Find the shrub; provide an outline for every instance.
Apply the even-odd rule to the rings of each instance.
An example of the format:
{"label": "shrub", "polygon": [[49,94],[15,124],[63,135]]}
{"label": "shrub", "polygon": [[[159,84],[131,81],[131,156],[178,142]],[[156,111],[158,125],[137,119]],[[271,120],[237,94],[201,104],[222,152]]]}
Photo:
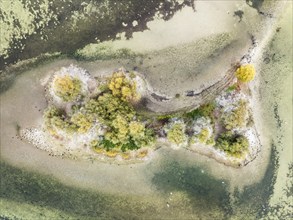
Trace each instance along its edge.
{"label": "shrub", "polygon": [[208,139],[210,134],[209,135],[209,130],[206,128],[202,129],[201,131],[197,136],[197,137],[201,143],[205,144],[206,143]]}
{"label": "shrub", "polygon": [[107,150],[108,151],[111,149],[115,148],[115,144],[110,141],[106,139],[104,139],[98,144]]}
{"label": "shrub", "polygon": [[224,125],[224,126],[227,130],[231,130],[236,128],[243,127],[246,125],[246,121],[248,112],[247,106],[247,102],[240,100],[238,105],[235,109],[228,113],[223,113],[222,117],[222,121]]}
{"label": "shrub", "polygon": [[230,132],[226,132],[224,133],[223,133],[217,138],[216,143],[216,147],[226,152],[227,154],[238,158],[242,156],[247,152],[249,147],[249,143],[246,137],[242,135],[237,134],[233,134]]}
{"label": "shrub", "polygon": [[215,108],[215,104],[216,103],[212,102],[200,106],[200,107],[185,114],[185,117],[193,119],[196,119],[202,117],[208,117],[213,118],[213,112]]}
{"label": "shrub", "polygon": [[137,94],[136,87],[136,82],[133,82],[130,78],[129,80],[123,72],[115,72],[117,73],[113,73],[113,74],[110,80],[109,79],[108,87],[111,91],[113,95],[120,98],[124,101],[129,101],[134,100],[134,101],[139,99],[139,95]]}
{"label": "shrub", "polygon": [[254,79],[255,75],[255,69],[253,65],[249,64],[241,66],[236,70],[235,74],[238,80],[242,82],[248,82]]}
{"label": "shrub", "polygon": [[146,150],[145,150],[138,152],[139,153],[135,156],[138,158],[143,158],[147,156],[148,155],[148,151]]}
{"label": "shrub", "polygon": [[53,135],[57,135],[57,130],[63,130],[68,133],[71,133],[75,132],[76,129],[75,125],[73,125],[66,120],[64,115],[63,112],[55,107],[50,107],[46,109],[44,113],[45,125],[48,131]]}
{"label": "shrub", "polygon": [[237,84],[232,84],[234,85],[229,86],[226,91],[229,92],[231,92],[237,89]]}
{"label": "shrub", "polygon": [[119,152],[118,151],[114,149],[115,150],[109,150],[105,152],[105,155],[108,157],[113,158],[117,156]]}
{"label": "shrub", "polygon": [[168,120],[179,116],[178,115],[177,113],[172,113],[174,114],[169,114],[159,115],[155,118],[158,120],[163,121],[168,121]]}
{"label": "shrub", "polygon": [[185,142],[187,138],[185,132],[185,128],[183,123],[175,123],[170,129],[167,133],[167,138],[169,141],[178,145],[183,143]]}
{"label": "shrub", "polygon": [[60,97],[63,101],[67,102],[76,100],[78,96],[81,92],[81,82],[79,79],[71,77],[72,76],[66,75],[64,76],[56,76],[53,81],[53,88],[56,95]]}
{"label": "shrub", "polygon": [[215,145],[216,143],[214,139],[214,137],[210,137],[206,142],[207,145]]}

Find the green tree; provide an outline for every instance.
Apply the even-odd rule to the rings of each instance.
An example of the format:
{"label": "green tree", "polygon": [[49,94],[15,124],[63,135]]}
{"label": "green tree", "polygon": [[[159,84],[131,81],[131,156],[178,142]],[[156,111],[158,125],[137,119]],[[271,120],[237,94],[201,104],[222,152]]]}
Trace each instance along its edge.
{"label": "green tree", "polygon": [[243,156],[248,150],[249,146],[249,143],[246,137],[242,135],[238,134],[234,134],[230,132],[226,132],[224,133],[223,133],[217,138],[216,143],[216,147],[224,151],[229,155],[239,158]]}
{"label": "green tree", "polygon": [[247,122],[248,109],[247,102],[243,100],[240,100],[237,107],[235,109],[228,113],[223,113],[222,117],[222,121],[224,125],[224,126],[227,130],[231,130],[236,128],[240,128],[245,126]]}
{"label": "green tree", "polygon": [[187,138],[185,132],[185,127],[183,123],[174,123],[170,129],[167,133],[167,138],[169,141],[178,145],[183,143],[185,142]]}

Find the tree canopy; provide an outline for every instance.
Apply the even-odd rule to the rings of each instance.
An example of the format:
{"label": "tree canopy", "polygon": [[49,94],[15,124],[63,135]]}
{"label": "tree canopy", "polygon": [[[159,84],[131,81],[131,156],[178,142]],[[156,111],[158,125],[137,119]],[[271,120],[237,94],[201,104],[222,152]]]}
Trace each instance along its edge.
{"label": "tree canopy", "polygon": [[248,64],[241,66],[236,70],[235,74],[238,80],[242,82],[249,82],[254,79],[255,75],[255,69],[253,65],[251,64]]}

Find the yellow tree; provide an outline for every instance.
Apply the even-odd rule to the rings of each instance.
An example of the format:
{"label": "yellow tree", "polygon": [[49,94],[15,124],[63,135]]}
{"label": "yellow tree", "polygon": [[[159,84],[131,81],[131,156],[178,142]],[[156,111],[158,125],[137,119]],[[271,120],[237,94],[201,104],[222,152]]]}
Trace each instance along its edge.
{"label": "yellow tree", "polygon": [[123,72],[117,72],[113,74],[108,84],[109,89],[111,90],[113,95],[120,98],[124,101],[131,101],[129,100],[135,101],[139,99],[139,95],[137,94],[136,87],[136,82],[129,79],[126,76]]}
{"label": "yellow tree", "polygon": [[56,76],[53,82],[53,87],[54,91],[58,97],[59,96],[64,102],[72,101],[76,100],[76,99],[81,92],[81,82],[79,79],[71,77],[72,76],[67,75],[63,76]]}
{"label": "yellow tree", "polygon": [[255,69],[253,65],[251,64],[248,64],[241,66],[236,70],[235,74],[237,78],[240,82],[248,82],[254,79],[255,75]]}
{"label": "yellow tree", "polygon": [[183,141],[186,141],[186,138],[184,124],[180,123],[175,123],[170,129],[167,133],[167,138],[169,141],[178,145],[185,142]]}

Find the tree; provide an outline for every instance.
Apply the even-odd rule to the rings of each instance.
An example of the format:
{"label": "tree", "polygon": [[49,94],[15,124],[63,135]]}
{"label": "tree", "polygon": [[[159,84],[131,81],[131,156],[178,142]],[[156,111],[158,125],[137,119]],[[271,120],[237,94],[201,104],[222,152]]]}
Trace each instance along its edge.
{"label": "tree", "polygon": [[60,97],[63,101],[67,102],[71,101],[75,101],[80,94],[81,92],[81,81],[77,78],[72,77],[68,75],[64,75],[66,76],[56,76],[53,81],[53,88],[56,95]]}
{"label": "tree", "polygon": [[223,123],[225,128],[228,130],[232,130],[232,129],[244,127],[247,123],[248,108],[247,104],[248,105],[246,101],[242,100],[240,100],[237,107],[235,109],[228,113],[223,113],[222,120]]}
{"label": "tree", "polygon": [[80,112],[76,112],[78,113],[73,114],[70,120],[75,126],[76,127],[78,132],[81,133],[86,133],[93,125],[93,116],[89,114],[84,114]]}
{"label": "tree", "polygon": [[139,99],[139,95],[137,94],[136,87],[136,82],[126,77],[126,75],[122,72],[114,72],[112,76],[110,80],[109,79],[108,87],[111,91],[114,96],[121,98],[121,100],[126,101],[135,101]]}
{"label": "tree", "polygon": [[251,64],[248,64],[241,66],[236,70],[235,74],[237,78],[240,82],[248,82],[254,79],[255,75],[255,69],[253,65]]}
{"label": "tree", "polygon": [[228,154],[234,157],[240,158],[241,157],[247,152],[249,147],[249,143],[248,139],[244,136],[239,134],[233,134],[233,133],[228,131],[223,133],[217,138],[216,142],[216,146],[217,148],[222,150]]}
{"label": "tree", "polygon": [[169,141],[178,145],[184,143],[184,140],[185,142],[187,138],[185,132],[185,128],[183,123],[175,123],[170,129],[167,133],[167,138]]}

